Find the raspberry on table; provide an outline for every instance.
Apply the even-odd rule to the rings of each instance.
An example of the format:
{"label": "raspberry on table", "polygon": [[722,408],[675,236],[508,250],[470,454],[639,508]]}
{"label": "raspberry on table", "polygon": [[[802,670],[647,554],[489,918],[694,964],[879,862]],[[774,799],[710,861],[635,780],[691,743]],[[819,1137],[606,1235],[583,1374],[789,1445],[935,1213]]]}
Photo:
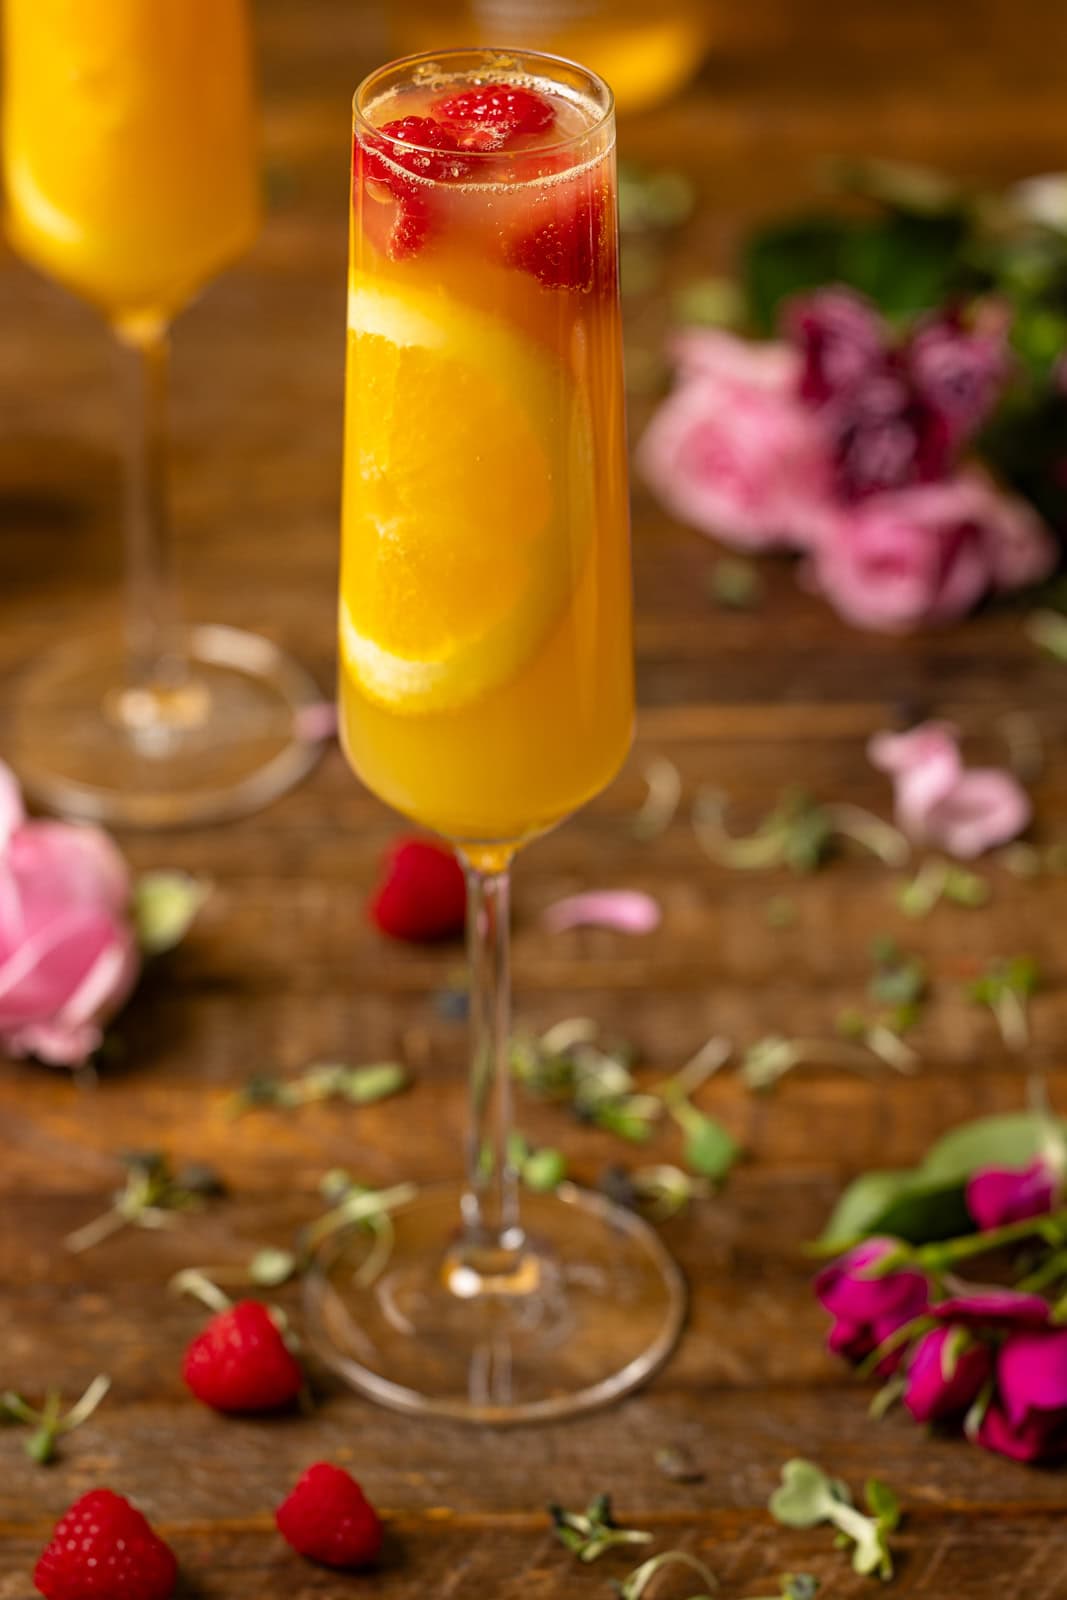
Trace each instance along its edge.
{"label": "raspberry on table", "polygon": [[229,1413],[252,1413],[280,1409],[295,1400],[304,1384],[300,1365],[286,1345],[266,1306],[259,1301],[245,1300],[214,1316],[188,1346],[182,1365],[182,1378],[197,1399],[217,1410]]}
{"label": "raspberry on table", "polygon": [[309,1468],[276,1512],[276,1523],[285,1540],[301,1555],[329,1566],[342,1569],[363,1567],[373,1562],[381,1551],[382,1527],[379,1517],[356,1481],[345,1471],[329,1463],[321,1462]]}
{"label": "raspberry on table", "polygon": [[466,911],[466,884],[463,871],[452,850],[431,840],[412,838],[398,840],[387,854],[384,877],[369,903],[369,917],[380,930],[391,937],[411,942],[431,942],[460,934],[464,928]]}
{"label": "raspberry on table", "polygon": [[108,1489],[98,1489],[81,1496],[60,1519],[35,1568],[33,1579],[36,1589],[48,1600],[169,1600],[177,1580],[177,1561],[167,1544],[155,1534],[145,1517],[124,1497]]}

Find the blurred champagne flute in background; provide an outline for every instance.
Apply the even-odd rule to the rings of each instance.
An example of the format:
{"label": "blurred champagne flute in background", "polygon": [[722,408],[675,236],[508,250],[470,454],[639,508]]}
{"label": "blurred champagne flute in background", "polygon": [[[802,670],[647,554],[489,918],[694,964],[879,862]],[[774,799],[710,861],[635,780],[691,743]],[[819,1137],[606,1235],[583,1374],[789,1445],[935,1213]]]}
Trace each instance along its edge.
{"label": "blurred champagne flute in background", "polygon": [[659,105],[680,89],[700,68],[710,43],[712,30],[708,0],[551,0],[410,0],[410,4],[390,0],[388,7],[397,51],[412,52],[441,48],[443,42],[458,39],[470,44],[538,49],[586,63],[612,84],[618,109],[623,114]]}
{"label": "blurred champagne flute in background", "polygon": [[99,309],[116,335],[128,393],[125,490],[127,596],[124,634],[77,637],[50,649],[27,673],[16,701],[12,756],[27,786],[46,803],[79,816],[144,826],[166,826],[241,814],[289,787],[308,767],[313,749],[294,735],[294,715],[316,692],[306,674],[264,639],[226,627],[185,627],[178,621],[165,516],[166,408],[169,324],[205,284],[250,245],[259,221],[258,153],[249,18],[245,0],[4,0],[3,162],[9,238],[23,258]]}

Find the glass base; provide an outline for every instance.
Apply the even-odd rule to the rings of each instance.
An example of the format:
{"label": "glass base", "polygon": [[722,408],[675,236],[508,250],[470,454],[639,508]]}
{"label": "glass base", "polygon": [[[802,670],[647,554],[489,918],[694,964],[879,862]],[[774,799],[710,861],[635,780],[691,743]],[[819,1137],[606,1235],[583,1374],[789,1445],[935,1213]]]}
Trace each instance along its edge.
{"label": "glass base", "polygon": [[316,1353],[354,1388],[393,1409],[503,1425],[565,1417],[602,1405],[641,1385],[669,1355],[683,1325],[686,1302],[684,1280],[655,1232],[643,1219],[591,1192],[565,1182],[554,1194],[522,1193],[526,1248],[511,1275],[487,1279],[456,1266],[462,1253],[459,1223],[463,1185],[452,1183],[423,1188],[409,1204],[391,1213],[394,1236],[388,1259],[376,1267],[374,1236],[362,1229],[348,1230],[321,1245],[305,1284],[309,1340]]}
{"label": "glass base", "polygon": [[54,811],[90,821],[152,829],[195,824],[237,817],[259,808],[294,785],[315,764],[321,745],[300,735],[298,713],[322,697],[307,671],[267,640],[229,627],[213,625],[184,628],[177,642],[184,655],[185,669],[169,686],[150,689],[124,688],[126,665],[122,641],[115,635],[77,638],[50,651],[33,663],[16,691],[9,750],[11,761],[30,796]]}

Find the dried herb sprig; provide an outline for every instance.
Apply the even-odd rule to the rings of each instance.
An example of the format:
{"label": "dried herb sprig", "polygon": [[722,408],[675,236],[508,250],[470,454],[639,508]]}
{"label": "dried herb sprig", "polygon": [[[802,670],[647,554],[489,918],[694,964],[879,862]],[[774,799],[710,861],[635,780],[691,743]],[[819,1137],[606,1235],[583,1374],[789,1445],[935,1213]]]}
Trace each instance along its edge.
{"label": "dried herb sprig", "polygon": [[557,1539],[582,1563],[591,1563],[609,1550],[621,1546],[646,1544],[652,1541],[653,1535],[649,1532],[620,1526],[614,1518],[610,1494],[600,1494],[593,1499],[584,1512],[570,1512],[554,1502],[549,1505],[548,1510]]}
{"label": "dried herb sprig", "polygon": [[1040,974],[1036,961],[1031,956],[1022,955],[1007,959],[997,959],[989,963],[984,974],[968,986],[968,997],[976,1004],[988,1006],[993,1013],[1006,1048],[1015,1052],[1024,1051],[1030,1040],[1028,1002],[1039,986]]}
{"label": "dried herb sprig", "polygon": [[115,1192],[112,1205],[106,1212],[66,1236],[64,1246],[73,1253],[83,1253],[128,1226],[156,1230],[173,1224],[173,1213],[200,1209],[206,1201],[224,1192],[219,1175],[209,1166],[197,1162],[174,1173],[165,1154],[158,1151],[129,1152],[120,1158],[126,1170],[126,1178],[122,1188]]}
{"label": "dried herb sprig", "polygon": [[665,832],[675,817],[681,800],[682,790],[681,772],[674,762],[663,756],[657,756],[646,765],[643,774],[647,787],[647,793],[641,807],[630,819],[630,830],[634,837],[647,842],[657,838]]}
{"label": "dried herb sprig", "polygon": [[739,870],[789,868],[800,874],[814,872],[826,862],[841,839],[848,839],[872,853],[890,867],[901,867],[910,857],[910,843],[898,828],[862,808],[847,803],[823,804],[798,788],[784,790],[777,804],[752,833],[743,836],[731,834],[725,826],[726,798],[721,792],[704,789],[698,793],[692,815],[693,829],[702,848],[719,864]]}
{"label": "dried herb sprig", "polygon": [[797,1458],[786,1462],[782,1469],[782,1482],[770,1499],[769,1510],[776,1521],[785,1526],[804,1529],[830,1522],[837,1530],[842,1548],[852,1547],[852,1567],[858,1574],[892,1578],[893,1566],[888,1537],[900,1523],[899,1503],[891,1490],[877,1479],[870,1479],[864,1490],[869,1515],[855,1508],[849,1488],[840,1480],[829,1476],[812,1461]]}
{"label": "dried herb sprig", "polygon": [[706,1565],[695,1556],[684,1550],[672,1549],[650,1558],[633,1571],[622,1581],[616,1581],[612,1584],[621,1600],[641,1600],[655,1577],[667,1567],[682,1565],[696,1572],[705,1586],[705,1592],[692,1596],[689,1600],[711,1600],[711,1594],[719,1588],[717,1580]]}
{"label": "dried herb sprig", "polygon": [[65,1414],[59,1390],[49,1390],[40,1409],[35,1409],[21,1396],[11,1391],[0,1394],[0,1421],[29,1426],[34,1430],[24,1444],[25,1453],[39,1465],[46,1465],[55,1459],[59,1439],[83,1425],[96,1411],[110,1390],[112,1380],[104,1374],[94,1378],[80,1398]]}
{"label": "dried herb sprig", "polygon": [[400,1063],[386,1061],[354,1067],[343,1063],[316,1063],[295,1078],[285,1079],[271,1075],[256,1075],[224,1103],[227,1115],[237,1117],[254,1108],[288,1109],[338,1098],[354,1105],[369,1105],[398,1094],[410,1085],[410,1075]]}

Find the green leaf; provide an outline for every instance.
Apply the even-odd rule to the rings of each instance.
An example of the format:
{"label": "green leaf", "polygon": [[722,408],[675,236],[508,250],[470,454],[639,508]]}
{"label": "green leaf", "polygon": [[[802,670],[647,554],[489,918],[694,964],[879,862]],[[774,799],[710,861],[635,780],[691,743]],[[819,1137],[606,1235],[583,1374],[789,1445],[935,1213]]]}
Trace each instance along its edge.
{"label": "green leaf", "polygon": [[942,1184],[917,1181],[914,1185],[906,1187],[888,1206],[878,1219],[874,1231],[891,1235],[913,1245],[953,1238],[973,1231],[974,1224],[966,1205],[963,1183]]}
{"label": "green leaf", "polygon": [[136,935],[142,951],[149,956],[156,955],[175,947],[182,940],[210,893],[210,886],[187,873],[161,870],[142,874],[134,884],[131,910]]}
{"label": "green leaf", "polygon": [[689,1107],[678,1114],[686,1133],[684,1159],[690,1170],[713,1181],[719,1181],[725,1178],[741,1154],[740,1147],[723,1125],[716,1120]]}
{"label": "green leaf", "polygon": [[941,302],[964,269],[962,251],[970,226],[960,214],[923,216],[896,211],[867,222],[827,215],[811,215],[779,224],[753,235],[743,260],[743,276],[755,331],[768,335],[775,330],[782,301],[795,294],[830,284],[844,284],[869,297],[891,318],[911,317]]}
{"label": "green leaf", "polygon": [[865,1487],[865,1498],[869,1510],[877,1519],[881,1527],[887,1532],[892,1532],[899,1526],[901,1514],[898,1497],[885,1483],[876,1478],[870,1478]]}
{"label": "green leaf", "polygon": [[1022,1112],[978,1119],[954,1129],[937,1141],[928,1151],[919,1170],[925,1182],[964,1183],[977,1168],[992,1165],[1019,1168],[1029,1165],[1056,1137],[1067,1138],[1067,1122],[1057,1120],[1051,1123],[1046,1115]]}
{"label": "green leaf", "polygon": [[780,1525],[801,1529],[814,1527],[826,1520],[835,1498],[832,1482],[822,1470],[812,1462],[802,1458],[794,1458],[784,1464],[781,1472],[782,1482],[769,1501],[770,1514]]}
{"label": "green leaf", "polygon": [[820,1249],[843,1245],[876,1230],[878,1222],[888,1208],[911,1184],[914,1176],[911,1169],[871,1170],[857,1177],[842,1193],[818,1241]]}

